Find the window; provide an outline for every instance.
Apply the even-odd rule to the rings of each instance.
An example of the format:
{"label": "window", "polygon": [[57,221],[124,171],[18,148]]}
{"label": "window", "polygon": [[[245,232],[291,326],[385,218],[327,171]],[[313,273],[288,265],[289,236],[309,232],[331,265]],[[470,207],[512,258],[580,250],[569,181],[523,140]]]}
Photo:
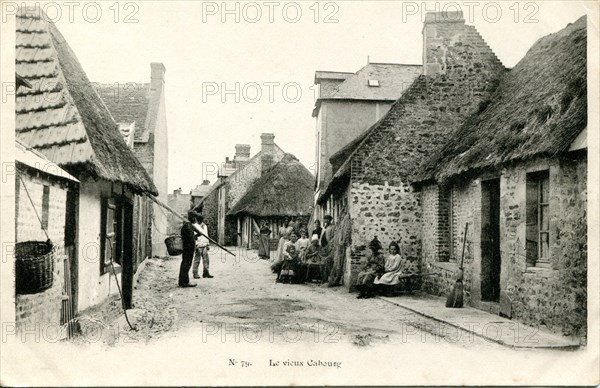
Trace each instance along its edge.
{"label": "window", "polygon": [[133,251],[133,232],[132,228],[133,216],[133,206],[131,202],[123,197],[112,197],[103,199],[102,206],[101,239],[101,265],[100,270],[102,274],[111,271],[111,258],[115,264],[115,270],[120,271],[123,261],[126,256],[132,259]]}
{"label": "window", "polygon": [[101,243],[102,248],[101,273],[109,272],[111,259],[116,259],[117,253],[116,231],[117,229],[116,204],[114,198],[107,198],[103,200],[102,208]]}
{"label": "window", "polygon": [[368,82],[368,86],[371,87],[379,87],[380,85],[379,81],[376,79],[369,79]]}
{"label": "window", "polygon": [[526,260],[528,266],[548,267],[550,254],[549,250],[549,171],[547,170],[527,174],[526,187]]}

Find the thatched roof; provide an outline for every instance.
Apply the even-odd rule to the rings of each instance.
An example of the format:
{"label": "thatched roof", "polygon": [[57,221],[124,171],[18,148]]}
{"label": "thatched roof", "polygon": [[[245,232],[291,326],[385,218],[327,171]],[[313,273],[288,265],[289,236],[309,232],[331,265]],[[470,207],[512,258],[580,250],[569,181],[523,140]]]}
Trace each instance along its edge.
{"label": "thatched roof", "polygon": [[283,159],[254,182],[252,186],[230,211],[227,215],[234,215],[244,213],[260,217],[277,216],[297,216],[309,214],[313,203],[314,176],[292,154],[286,154]]}
{"label": "thatched roof", "polygon": [[53,23],[49,22],[40,10],[28,11],[21,9],[16,18],[16,72],[34,87],[28,88],[21,86],[17,89],[16,108],[16,139],[41,153],[51,161],[72,172],[82,171],[94,177],[127,184],[135,191],[157,194],[157,190],[150,177],[124,141],[116,123],[84,72],[73,51]]}
{"label": "thatched roof", "polygon": [[551,34],[538,40],[519,63],[507,73],[488,102],[450,137],[449,141],[428,160],[420,180],[436,179],[442,181],[462,173],[497,168],[506,163],[521,161],[540,155],[553,156],[568,150],[570,145],[587,125],[586,17],[584,16],[557,33]]}

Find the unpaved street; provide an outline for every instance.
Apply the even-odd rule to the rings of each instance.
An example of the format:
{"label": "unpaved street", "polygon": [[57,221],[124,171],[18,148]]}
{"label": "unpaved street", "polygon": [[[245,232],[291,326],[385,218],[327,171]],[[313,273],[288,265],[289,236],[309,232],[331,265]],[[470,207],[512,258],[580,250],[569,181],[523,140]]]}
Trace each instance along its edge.
{"label": "unpaved street", "polygon": [[266,341],[274,343],[301,342],[336,343],[345,342],[360,346],[382,343],[438,343],[442,342],[461,347],[500,347],[495,344],[452,327],[429,319],[379,299],[356,299],[356,294],[351,294],[341,287],[332,288],[314,283],[301,285],[275,284],[275,276],[269,269],[269,263],[258,259],[253,251],[236,249],[237,257],[225,255],[220,250],[212,249],[211,253],[211,272],[215,277],[211,279],[192,279],[198,286],[194,288],[178,288],[176,279],[181,257],[154,258],[150,260],[143,271],[134,294],[134,310],[129,313],[137,331],[129,331],[121,318],[122,335],[126,335],[129,340],[151,342],[183,332],[205,342],[216,340],[223,342],[261,342]]}
{"label": "unpaved street", "polygon": [[[135,309],[127,311],[136,331],[131,331],[120,311],[118,299],[113,299],[100,312],[81,318],[83,333],[74,341],[28,344],[18,347],[13,365],[27,365],[36,372],[27,380],[30,385],[74,384],[82,378],[93,378],[101,385],[241,385],[256,384],[301,385],[305,384],[412,385],[426,378],[431,385],[444,385],[450,380],[474,384],[494,376],[507,385],[536,379],[551,385],[553,376],[539,373],[560,362],[564,353],[585,367],[585,351],[570,352],[528,349],[520,350],[510,349],[424,317],[380,299],[358,299],[341,288],[328,288],[317,284],[295,285],[276,284],[267,262],[258,260],[252,252],[236,250],[239,259],[223,256],[216,250],[211,250],[211,271],[215,278],[194,280],[199,286],[194,288],[178,288],[176,278],[181,258],[150,259],[141,273],[135,294]],[[508,376],[505,371],[512,365],[528,365],[528,370]],[[576,367],[565,370],[566,378],[575,378],[579,372]],[[128,373],[106,373],[107,370],[121,371],[125,365]],[[466,375],[457,365],[470,365]],[[18,373],[17,369],[7,369],[5,373]],[[499,367],[489,368],[490,359]],[[438,370],[444,371],[439,376],[432,374]]]}

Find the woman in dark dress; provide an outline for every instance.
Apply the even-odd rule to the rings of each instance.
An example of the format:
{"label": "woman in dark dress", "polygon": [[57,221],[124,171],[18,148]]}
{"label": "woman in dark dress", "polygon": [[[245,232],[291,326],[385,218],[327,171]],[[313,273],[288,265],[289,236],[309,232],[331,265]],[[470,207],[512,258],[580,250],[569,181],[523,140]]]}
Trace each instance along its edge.
{"label": "woman in dark dress", "polygon": [[374,281],[385,272],[384,258],[380,251],[382,247],[376,236],[369,244],[369,253],[367,257],[367,261],[365,265],[358,275],[357,284],[357,288],[359,292],[358,299],[369,298],[375,295],[375,290]]}
{"label": "woman in dark dress", "polygon": [[258,255],[260,259],[266,260],[270,260],[270,250],[269,237],[272,231],[270,229],[268,223],[264,222],[263,223],[260,229],[260,233],[258,245]]}

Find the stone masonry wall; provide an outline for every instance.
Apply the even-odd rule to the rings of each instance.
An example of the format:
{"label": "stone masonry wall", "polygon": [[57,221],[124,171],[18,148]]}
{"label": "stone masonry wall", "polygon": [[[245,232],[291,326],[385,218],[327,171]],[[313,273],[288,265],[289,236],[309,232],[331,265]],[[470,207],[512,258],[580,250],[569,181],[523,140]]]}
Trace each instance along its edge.
{"label": "stone masonry wall", "polygon": [[[465,274],[464,278],[465,302],[472,306],[494,312],[512,315],[513,319],[534,326],[569,335],[586,336],[587,272],[587,220],[586,216],[587,196],[586,182],[587,164],[584,155],[570,159],[550,160],[539,159],[504,169],[500,175],[500,249],[501,253],[500,302],[495,308],[481,299],[482,259],[481,243],[482,203],[482,187],[481,178],[453,185],[454,213],[453,223],[458,226],[453,234],[454,259],[449,262],[440,261],[433,242],[436,238],[436,213],[440,217],[447,217],[448,213],[438,212],[436,208],[437,187],[428,186],[422,189],[423,217],[423,266],[440,274],[423,279],[422,290],[437,295],[447,295],[456,279],[462,246],[462,235],[465,223],[470,222],[464,260]],[[550,268],[528,266],[526,259],[526,173],[549,169],[550,179]]]}
{"label": "stone masonry wall", "polygon": [[[423,249],[422,264],[425,272],[433,272],[439,274],[423,278],[422,289],[427,292],[436,295],[444,296],[449,293],[458,277],[464,238],[465,223],[469,222],[469,230],[466,239],[464,261],[464,276],[465,302],[471,304],[479,294],[479,284],[478,261],[480,257],[480,228],[479,224],[481,209],[481,185],[479,180],[467,182],[456,182],[451,188],[441,188],[435,185],[425,186],[422,191],[424,220],[422,230]],[[453,220],[449,220],[449,197],[452,193],[453,199]],[[450,236],[450,222],[455,226]],[[451,254],[449,249],[450,245],[454,247]]]}
{"label": "stone masonry wall", "polygon": [[[512,311],[513,317],[525,323],[570,335],[586,336],[587,326],[587,219],[586,215],[587,201],[587,162],[585,157],[578,158],[535,162],[505,170],[501,182],[502,199],[501,204],[501,244],[503,267],[501,288],[505,289],[512,302]],[[526,173],[534,170],[549,168],[550,180],[550,268],[540,268],[528,266],[526,262],[525,249],[525,187]]]}
{"label": "stone masonry wall", "polygon": [[414,192],[411,187],[406,185],[400,186],[360,184],[351,184],[349,199],[350,214],[352,221],[352,245],[349,266],[349,282],[345,285],[352,289],[355,283],[356,276],[360,270],[365,259],[369,243],[376,235],[386,251],[389,244],[394,240],[400,244],[402,254],[412,260],[418,260],[421,254],[421,216],[420,193]]}
{"label": "stone masonry wall", "polygon": [[[63,272],[64,260],[68,260],[64,250],[64,234],[66,210],[66,201],[67,187],[61,184],[54,179],[40,175],[35,177],[27,173],[19,174],[23,179],[40,217],[42,217],[42,198],[44,185],[50,186],[49,199],[48,232],[49,236],[56,248],[53,281],[53,285],[47,290],[36,294],[16,295],[16,323],[19,330],[37,330],[46,329],[50,327],[57,328],[60,324],[61,306],[62,308]],[[46,241],[46,237],[35,214],[34,210],[21,182],[17,180],[15,221],[16,225],[16,242],[31,241]],[[40,325],[37,329],[35,325]]]}

